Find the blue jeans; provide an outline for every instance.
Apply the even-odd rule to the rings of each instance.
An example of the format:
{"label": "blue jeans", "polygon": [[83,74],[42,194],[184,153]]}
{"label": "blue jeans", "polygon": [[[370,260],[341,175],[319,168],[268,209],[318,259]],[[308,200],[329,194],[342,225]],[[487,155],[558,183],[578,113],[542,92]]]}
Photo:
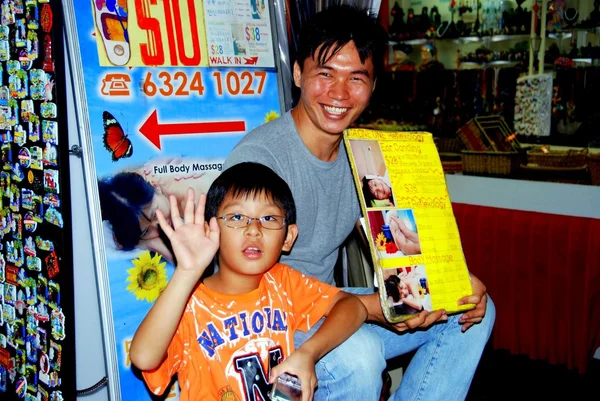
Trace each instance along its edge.
{"label": "blue jeans", "polygon": [[[315,401],[379,400],[382,384],[382,373],[386,366],[386,360],[418,349],[403,375],[399,388],[391,396],[389,400],[456,401],[465,399],[482,353],[491,333],[495,319],[495,307],[488,295],[486,315],[482,322],[473,326],[463,334],[458,321],[461,313],[448,316],[448,322],[435,324],[427,329],[413,332],[397,333],[374,324],[365,324],[347,340],[320,360],[316,365],[316,373],[318,380],[318,388],[314,397]],[[295,347],[299,348],[320,326],[322,320],[308,332],[297,331],[294,336]],[[367,294],[373,292],[373,288],[344,288],[345,291],[356,294]]]}

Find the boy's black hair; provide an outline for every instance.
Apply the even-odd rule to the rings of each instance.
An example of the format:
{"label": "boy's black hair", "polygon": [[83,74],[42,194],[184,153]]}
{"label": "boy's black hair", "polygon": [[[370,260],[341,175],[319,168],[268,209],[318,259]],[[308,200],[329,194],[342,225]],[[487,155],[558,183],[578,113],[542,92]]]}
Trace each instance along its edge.
{"label": "boy's black hair", "polygon": [[142,231],[139,222],[139,218],[142,213],[142,208],[151,203],[155,193],[155,189],[139,174],[131,172],[123,172],[117,174],[110,178],[98,181],[102,220],[106,220],[110,223],[116,242],[121,246],[123,250],[132,250],[139,242]]}
{"label": "boy's black hair", "polygon": [[357,49],[361,62],[364,63],[370,56],[375,68],[375,78],[384,68],[384,57],[388,38],[386,32],[377,22],[375,17],[369,14],[368,10],[348,5],[337,5],[325,9],[314,16],[303,29],[300,38],[300,42],[297,54],[297,61],[302,71],[304,62],[309,56],[322,65],[327,62],[349,42],[353,42]]}
{"label": "boy's black hair", "polygon": [[282,209],[285,215],[286,225],[296,224],[296,209],[292,193],[286,182],[281,178],[271,169],[261,164],[250,162],[245,162],[233,166],[222,172],[219,176],[212,184],[207,194],[205,213],[205,218],[207,222],[216,215],[219,207],[228,194],[234,197],[252,197],[263,194],[269,198]]}

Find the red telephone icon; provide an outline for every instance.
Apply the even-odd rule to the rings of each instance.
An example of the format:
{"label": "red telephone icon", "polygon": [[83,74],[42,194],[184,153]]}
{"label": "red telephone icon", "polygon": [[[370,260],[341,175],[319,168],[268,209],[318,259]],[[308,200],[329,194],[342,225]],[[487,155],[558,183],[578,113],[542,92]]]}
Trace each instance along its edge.
{"label": "red telephone icon", "polygon": [[106,74],[106,75],[102,81],[101,93],[106,96],[130,96],[129,82],[131,82],[131,78],[128,74],[116,73]]}

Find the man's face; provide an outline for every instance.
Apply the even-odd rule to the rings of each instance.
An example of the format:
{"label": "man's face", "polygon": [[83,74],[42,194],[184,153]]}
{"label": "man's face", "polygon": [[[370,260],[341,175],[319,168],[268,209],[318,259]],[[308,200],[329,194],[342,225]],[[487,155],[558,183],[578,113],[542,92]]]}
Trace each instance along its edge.
{"label": "man's face", "polygon": [[304,62],[302,71],[297,62],[294,66],[294,82],[301,90],[300,102],[298,106],[304,110],[315,128],[323,132],[331,134],[339,134],[358,118],[367,106],[375,86],[374,67],[370,57],[362,63],[354,43],[350,42],[326,63],[322,65],[312,58],[307,58]]}

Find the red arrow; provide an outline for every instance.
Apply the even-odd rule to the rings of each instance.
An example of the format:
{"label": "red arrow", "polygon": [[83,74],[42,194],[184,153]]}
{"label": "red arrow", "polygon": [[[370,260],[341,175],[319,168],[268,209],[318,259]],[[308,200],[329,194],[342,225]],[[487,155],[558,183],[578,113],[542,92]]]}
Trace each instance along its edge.
{"label": "red arrow", "polygon": [[246,131],[245,121],[231,121],[211,122],[177,123],[159,124],[156,110],[155,109],[139,129],[139,132],[160,150],[161,148],[161,136],[172,135],[198,134],[215,133],[242,132]]}
{"label": "red arrow", "polygon": [[246,57],[244,58],[245,62],[244,64],[247,65],[256,65],[258,60],[258,59],[257,55],[256,57],[246,58]]}

